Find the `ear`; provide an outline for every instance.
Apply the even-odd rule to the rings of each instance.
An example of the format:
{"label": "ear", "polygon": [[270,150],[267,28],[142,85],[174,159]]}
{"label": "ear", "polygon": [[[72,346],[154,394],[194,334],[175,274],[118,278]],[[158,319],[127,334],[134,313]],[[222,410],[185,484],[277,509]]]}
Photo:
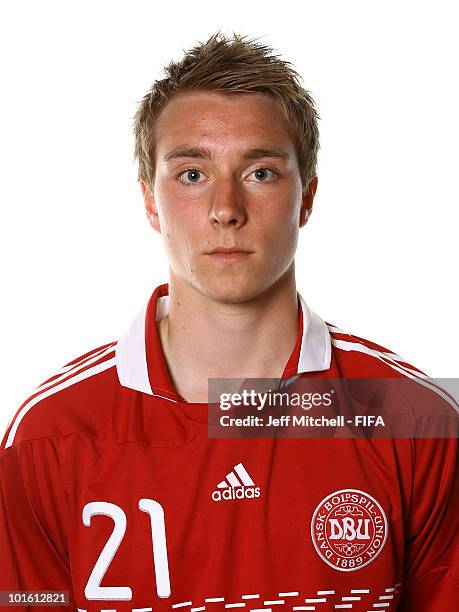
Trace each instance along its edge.
{"label": "ear", "polygon": [[312,211],[313,201],[317,189],[318,181],[318,176],[313,176],[307,185],[303,190],[302,199],[302,203],[300,213],[300,218],[299,227],[303,227],[307,222],[310,215]]}
{"label": "ear", "polygon": [[153,229],[159,233],[161,233],[158,212],[154,196],[152,191],[150,187],[141,179],[139,181],[140,183],[145,206],[146,214],[150,224],[153,228]]}

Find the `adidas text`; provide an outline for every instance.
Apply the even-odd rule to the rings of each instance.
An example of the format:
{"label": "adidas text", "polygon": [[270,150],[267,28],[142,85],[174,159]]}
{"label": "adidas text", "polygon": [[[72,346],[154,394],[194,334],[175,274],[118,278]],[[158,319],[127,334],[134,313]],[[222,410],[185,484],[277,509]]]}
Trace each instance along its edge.
{"label": "adidas text", "polygon": [[255,498],[260,496],[260,487],[247,487],[242,486],[238,487],[234,487],[223,489],[217,489],[212,492],[212,499],[217,502],[223,500],[240,499],[244,499]]}

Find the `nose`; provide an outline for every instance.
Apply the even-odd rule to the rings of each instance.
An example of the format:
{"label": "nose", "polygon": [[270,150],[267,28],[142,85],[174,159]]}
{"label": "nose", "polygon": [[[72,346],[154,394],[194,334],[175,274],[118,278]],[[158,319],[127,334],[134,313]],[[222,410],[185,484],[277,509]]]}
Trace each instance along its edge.
{"label": "nose", "polygon": [[235,179],[231,177],[226,178],[220,178],[217,182],[214,187],[209,215],[209,221],[214,225],[232,225],[238,227],[242,226],[246,220],[246,213],[244,197]]}

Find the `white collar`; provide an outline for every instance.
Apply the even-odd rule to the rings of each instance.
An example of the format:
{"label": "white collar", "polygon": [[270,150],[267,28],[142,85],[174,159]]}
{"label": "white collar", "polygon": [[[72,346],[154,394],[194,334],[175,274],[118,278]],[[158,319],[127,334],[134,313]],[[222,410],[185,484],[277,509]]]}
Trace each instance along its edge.
{"label": "white collar", "polygon": [[[116,348],[116,364],[119,381],[122,386],[154,396],[148,374],[145,335],[145,330],[148,302],[140,311],[134,319],[127,332],[118,342]],[[301,373],[326,370],[330,368],[331,356],[331,340],[327,325],[319,316],[310,309],[300,294],[298,293],[302,310],[303,320],[303,331],[297,373]],[[157,298],[156,311],[156,320],[161,319],[169,312],[169,296],[165,295]]]}

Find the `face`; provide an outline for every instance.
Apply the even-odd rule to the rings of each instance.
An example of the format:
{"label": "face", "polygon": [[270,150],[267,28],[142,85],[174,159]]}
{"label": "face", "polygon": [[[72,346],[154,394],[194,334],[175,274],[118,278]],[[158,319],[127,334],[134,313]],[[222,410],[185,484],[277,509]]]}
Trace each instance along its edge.
{"label": "face", "polygon": [[276,102],[264,94],[231,94],[196,91],[177,94],[160,113],[156,128],[156,158],[155,181],[152,191],[141,183],[150,224],[161,234],[170,264],[171,283],[187,284],[209,298],[224,303],[244,302],[255,298],[294,275],[293,264],[299,229],[307,220],[317,185],[317,177],[313,178],[306,189],[302,188],[299,167],[290,127]]}

